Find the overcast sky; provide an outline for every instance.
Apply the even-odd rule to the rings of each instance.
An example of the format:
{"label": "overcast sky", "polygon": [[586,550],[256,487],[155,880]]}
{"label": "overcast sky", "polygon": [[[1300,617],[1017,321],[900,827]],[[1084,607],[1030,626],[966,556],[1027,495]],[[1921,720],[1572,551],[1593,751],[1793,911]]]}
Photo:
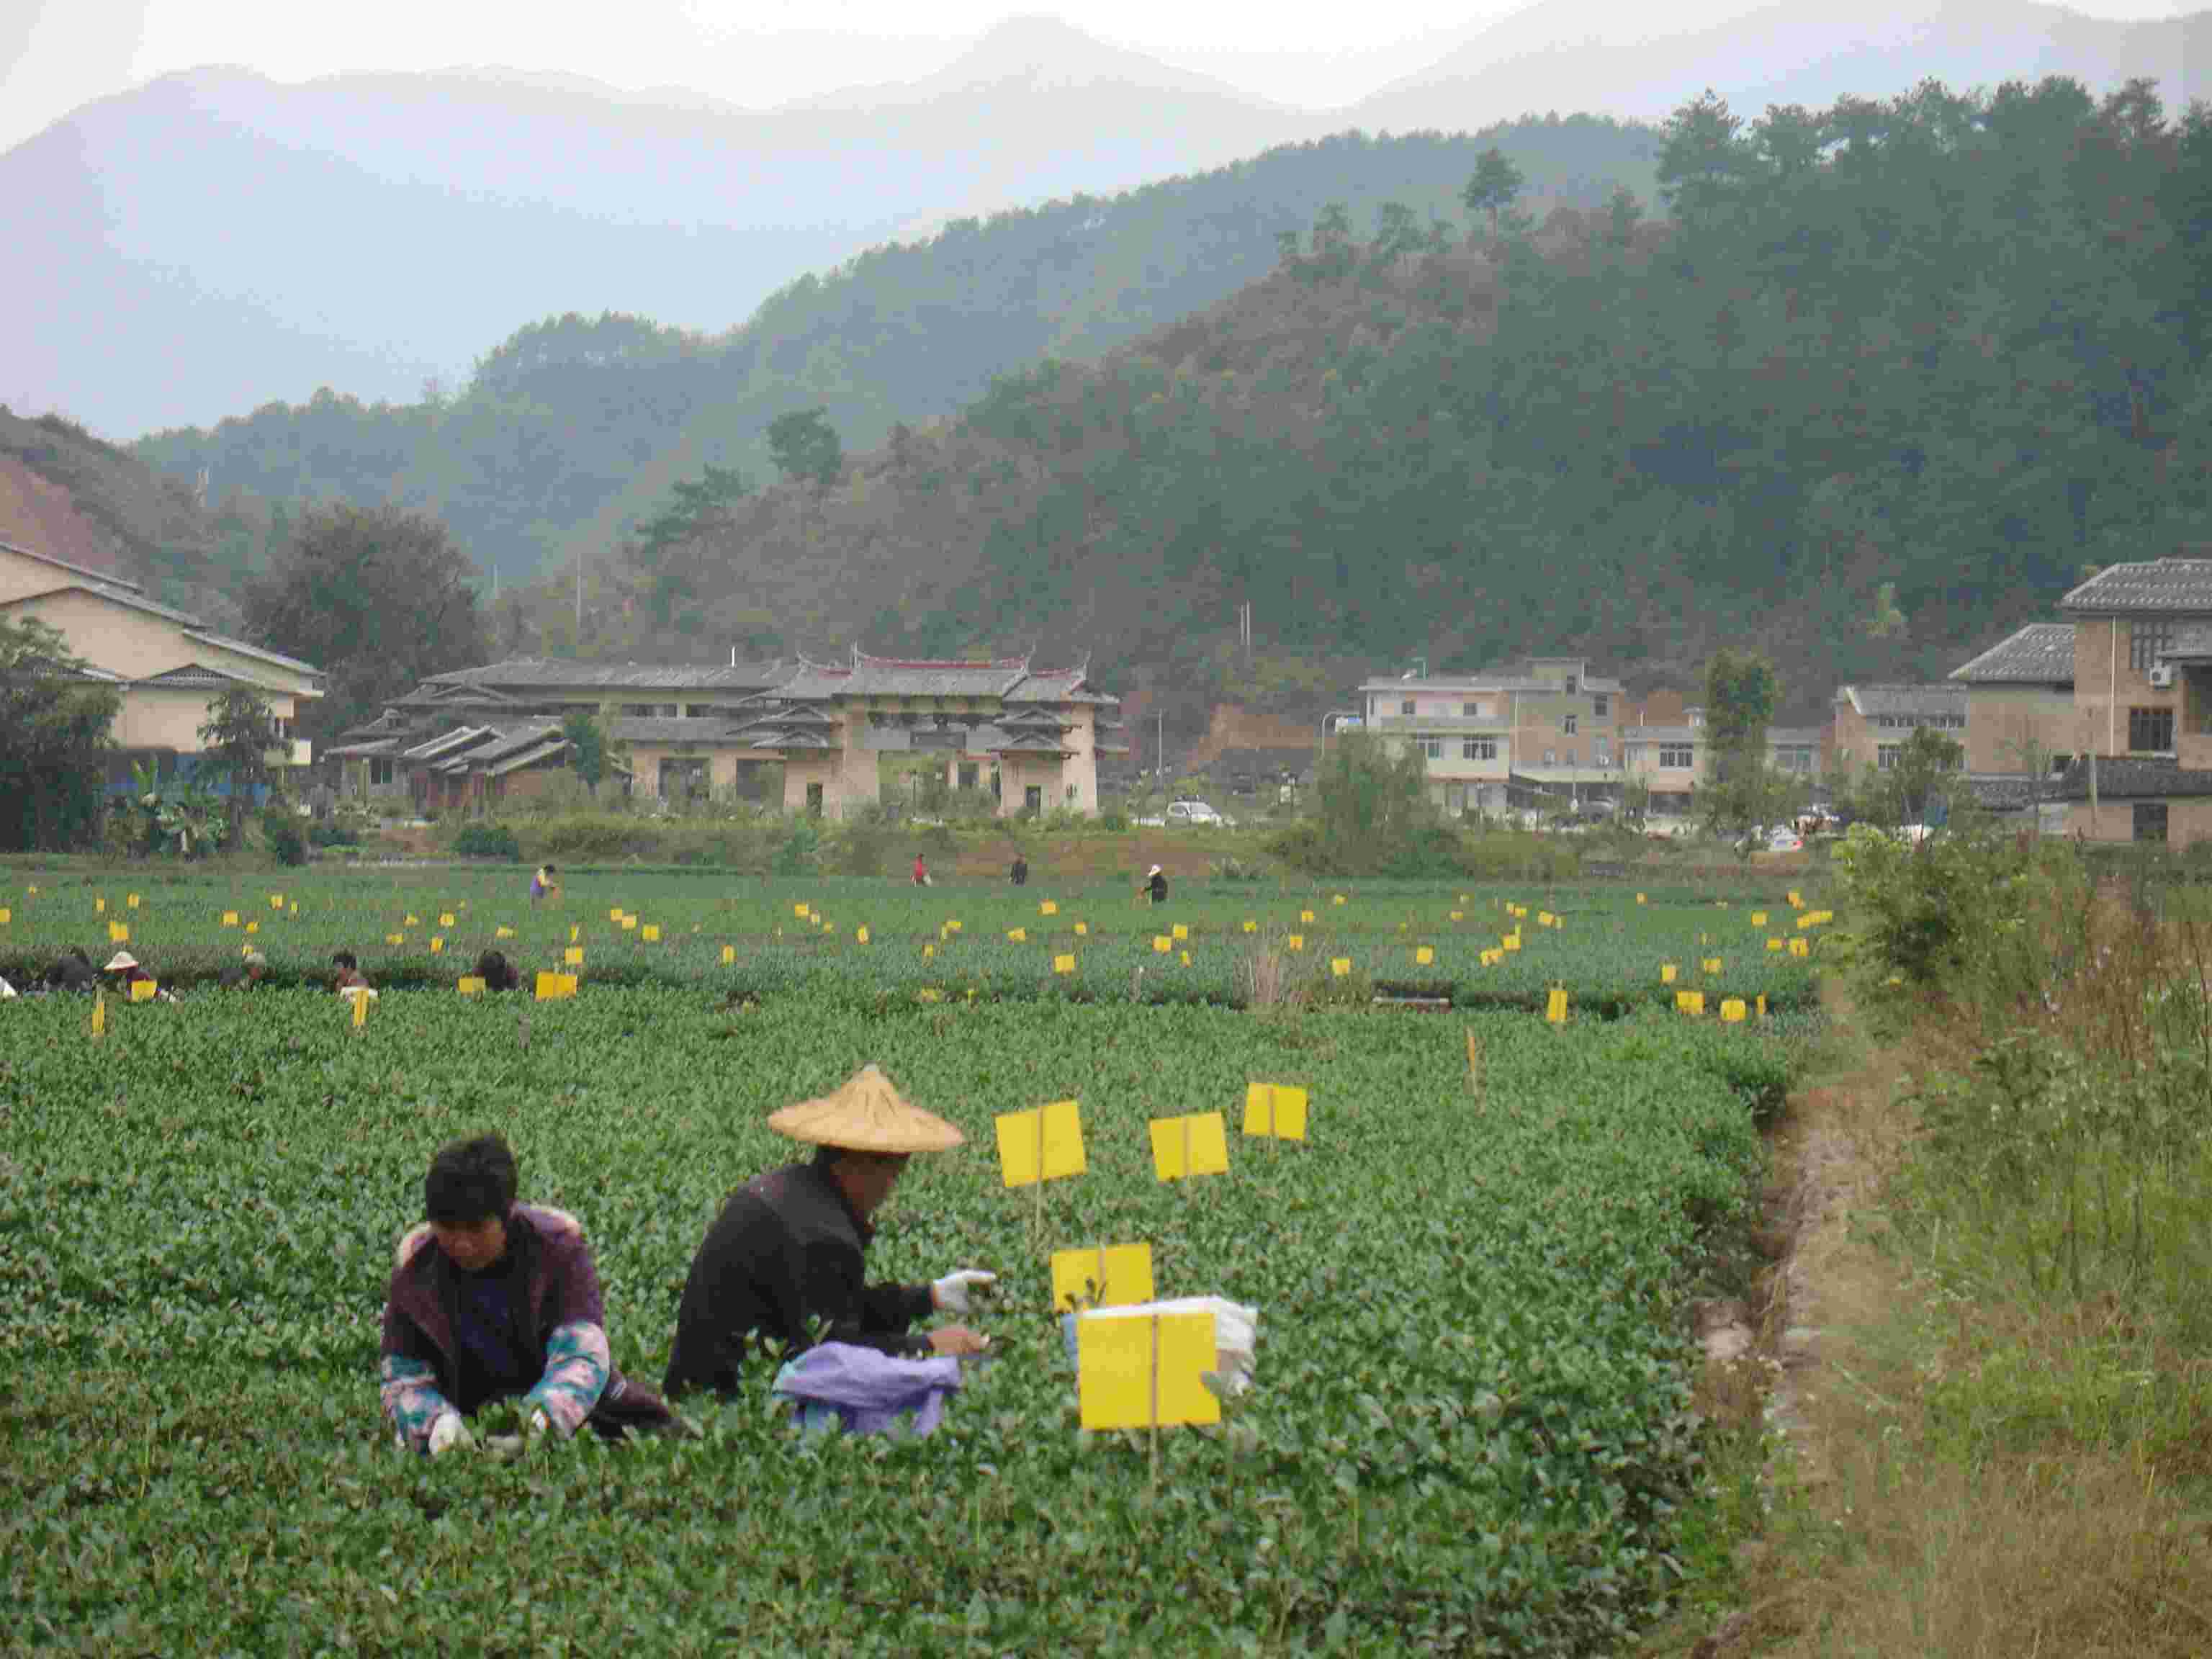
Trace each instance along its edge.
{"label": "overcast sky", "polygon": [[[495,66],[586,76],[629,89],[678,86],[763,107],[836,88],[917,78],[940,67],[975,36],[1012,12],[1048,10],[1091,33],[1283,102],[1327,107],[1350,102],[1440,56],[1483,22],[1518,9],[1526,0],[1373,0],[1359,8],[1283,6],[1278,0],[1067,0],[1051,7],[981,0],[940,0],[923,9],[905,0],[384,0],[368,7],[296,0],[0,0],[0,150],[14,145],[88,100],[173,70],[211,64],[240,64],[285,82],[352,71]],[[1757,0],[1680,0],[1661,11],[1638,0],[1581,0],[1573,15],[1588,33],[1649,29],[1657,17],[1671,30],[1751,9]],[[2070,9],[2103,17],[2163,17],[2197,8],[2175,0],[2075,0]]]}

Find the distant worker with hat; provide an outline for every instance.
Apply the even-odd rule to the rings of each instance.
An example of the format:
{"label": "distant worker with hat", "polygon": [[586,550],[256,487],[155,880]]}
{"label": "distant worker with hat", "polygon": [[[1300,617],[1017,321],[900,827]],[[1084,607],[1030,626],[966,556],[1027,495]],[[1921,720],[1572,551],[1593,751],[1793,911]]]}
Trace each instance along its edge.
{"label": "distant worker with hat", "polygon": [[225,967],[218,977],[223,988],[248,989],[260,983],[266,975],[268,969],[266,956],[259,950],[249,947],[244,951],[240,961]]}
{"label": "distant worker with hat", "polygon": [[559,892],[556,866],[550,862],[540,866],[533,873],[530,889],[530,897],[533,906],[544,898]]}
{"label": "distant worker with hat", "polygon": [[[131,987],[140,981],[154,984],[154,976],[147,972],[128,951],[118,951],[103,968],[102,972],[116,975],[118,988],[125,996],[131,994]],[[177,1000],[170,993],[157,989],[154,994],[159,1000],[173,1002]]]}
{"label": "distant worker with hat", "polygon": [[992,1272],[961,1268],[927,1285],[866,1284],[863,1254],[874,1232],[869,1218],[888,1196],[911,1154],[957,1147],[965,1139],[955,1126],[902,1098],[883,1072],[870,1064],[833,1094],[781,1109],[768,1119],[770,1128],[817,1148],[812,1159],[763,1173],[730,1194],[694,1258],[683,1293],[664,1391],[672,1400],[695,1388],[733,1395],[748,1352],[775,1342],[793,1357],[820,1340],[870,1347],[894,1355],[973,1356],[983,1352],[988,1339],[960,1324],[916,1334],[908,1327],[935,1311],[968,1312],[972,1291],[996,1284]]}
{"label": "distant worker with hat", "polygon": [[1165,904],[1168,896],[1168,884],[1161,866],[1155,864],[1149,868],[1146,887],[1151,902],[1155,905]]}

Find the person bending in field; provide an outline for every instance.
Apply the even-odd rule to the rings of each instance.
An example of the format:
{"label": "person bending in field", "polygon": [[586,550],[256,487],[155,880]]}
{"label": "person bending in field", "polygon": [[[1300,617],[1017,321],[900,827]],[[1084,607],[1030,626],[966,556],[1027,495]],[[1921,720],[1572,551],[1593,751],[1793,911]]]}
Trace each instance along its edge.
{"label": "person bending in field", "polygon": [[912,878],[913,884],[925,886],[932,884],[931,876],[927,869],[924,855],[918,852],[914,863]]}
{"label": "person bending in field", "polygon": [[864,1251],[873,1233],[869,1218],[887,1197],[912,1152],[947,1150],[963,1142],[957,1127],[900,1097],[886,1076],[870,1065],[831,1096],[784,1109],[769,1118],[769,1127],[817,1148],[814,1158],[762,1175],[730,1194],[690,1264],[663,1389],[672,1400],[697,1388],[733,1395],[749,1352],[775,1344],[793,1358],[820,1338],[902,1356],[981,1354],[987,1340],[963,1325],[910,1334],[908,1325],[936,1310],[968,1311],[971,1289],[995,1284],[994,1273],[959,1269],[928,1285],[865,1284]]}
{"label": "person bending in field", "polygon": [[1010,883],[1018,887],[1025,885],[1029,872],[1025,857],[1018,852],[1010,868]]}
{"label": "person bending in field", "polygon": [[605,1437],[617,1438],[625,1429],[657,1430],[672,1420],[661,1399],[612,1370],[595,1269],[580,1225],[562,1210],[516,1204],[517,1164],[502,1137],[489,1135],[445,1146],[434,1156],[424,1181],[425,1220],[399,1239],[383,1316],[380,1367],[382,1408],[400,1446],[434,1456],[471,1438],[465,1419],[492,1401],[519,1399],[530,1433],[568,1437],[587,1423]]}
{"label": "person bending in field", "polygon": [[1164,904],[1168,896],[1168,884],[1162,867],[1157,863],[1150,867],[1146,885],[1152,903],[1156,906]]}
{"label": "person bending in field", "polygon": [[530,896],[533,906],[546,897],[559,892],[556,867],[550,862],[538,867],[532,875]]}
{"label": "person bending in field", "polygon": [[92,993],[99,984],[98,972],[90,963],[88,957],[81,947],[74,947],[56,961],[47,971],[45,981],[49,993],[65,992]]}
{"label": "person bending in field", "polygon": [[261,983],[266,975],[268,966],[264,954],[256,949],[246,951],[240,961],[225,967],[218,977],[223,988],[248,989]]}
{"label": "person bending in field", "polygon": [[495,949],[488,949],[480,955],[475,965],[474,975],[482,979],[488,992],[512,991],[520,988],[521,977],[519,969],[507,959],[502,952]]}
{"label": "person bending in field", "polygon": [[341,997],[365,993],[374,995],[369,982],[360,971],[356,954],[349,950],[341,950],[333,953],[331,962],[334,970],[335,989]]}

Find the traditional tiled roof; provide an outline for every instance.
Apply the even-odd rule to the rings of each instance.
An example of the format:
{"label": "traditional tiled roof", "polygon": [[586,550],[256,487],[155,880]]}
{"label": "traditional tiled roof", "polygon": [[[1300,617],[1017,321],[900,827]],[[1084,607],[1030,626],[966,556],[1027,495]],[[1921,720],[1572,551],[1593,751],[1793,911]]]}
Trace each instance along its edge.
{"label": "traditional tiled roof", "polygon": [[361,758],[391,755],[402,740],[396,736],[345,743],[324,748],[321,752],[324,758]]}
{"label": "traditional tiled roof", "polygon": [[1820,745],[1826,735],[1826,729],[1820,727],[1797,728],[1770,726],[1766,733],[1766,742],[1769,746],[1783,746]]}
{"label": "traditional tiled roof", "polygon": [[[2094,762],[2097,791],[2100,799],[2152,799],[2212,796],[2212,769],[2181,768],[2176,761],[2136,757],[2098,756]],[[2090,762],[2086,757],[2069,767],[2053,793],[2069,801],[2087,801],[2090,796]]]}
{"label": "traditional tiled roof", "polygon": [[682,743],[730,745],[748,741],[740,733],[740,723],[726,717],[652,717],[626,716],[611,720],[607,726],[607,736],[614,741],[655,744]]}
{"label": "traditional tiled roof", "polygon": [[2074,678],[2074,623],[2035,623],[2024,627],[1949,673],[1948,679],[1972,684],[2033,684],[2070,686]]}
{"label": "traditional tiled roof", "polygon": [[836,695],[853,696],[942,696],[1001,698],[1030,677],[1026,658],[980,661],[886,659],[866,656],[855,651],[848,678]]}
{"label": "traditional tiled roof", "polygon": [[576,688],[616,690],[760,690],[772,687],[790,676],[791,666],[778,661],[763,664],[697,665],[678,665],[597,664],[544,658],[519,657],[428,678],[423,686],[453,686],[481,690],[530,691]]}
{"label": "traditional tiled roof", "polygon": [[414,763],[428,763],[449,756],[463,746],[489,741],[500,735],[496,727],[465,726],[415,744],[402,751],[400,758]]}
{"label": "traditional tiled roof", "polygon": [[559,724],[539,721],[506,729],[490,741],[469,751],[467,760],[471,764],[495,762],[562,735]]}
{"label": "traditional tiled roof", "polygon": [[2060,785],[2057,779],[2012,775],[1968,775],[1960,781],[1978,805],[1990,811],[2014,811],[2026,810],[2039,801],[2061,799]]}
{"label": "traditional tiled roof", "polygon": [[1056,733],[1070,729],[1073,722],[1066,719],[1056,717],[1039,708],[1026,708],[1020,712],[1003,716],[996,723],[1005,731],[1032,730]]}
{"label": "traditional tiled roof", "polygon": [[[569,746],[567,738],[556,730],[539,743],[516,751],[495,763],[486,763],[488,776],[499,777],[561,754]],[[482,757],[472,756],[466,757],[471,765],[479,763]]]}
{"label": "traditional tiled roof", "polygon": [[2171,645],[2157,653],[2160,661],[2197,664],[2212,661],[2212,623],[2176,627]]}
{"label": "traditional tiled roof", "polygon": [[1847,685],[1839,689],[1838,697],[1848,698],[1855,710],[1862,716],[1894,715],[1966,714],[1966,696],[1964,686],[1944,684]]}
{"label": "traditional tiled roof", "polygon": [[2070,591],[2060,603],[2061,610],[2085,614],[2212,612],[2212,549],[2191,549],[2197,556],[2179,556],[2110,566]]}

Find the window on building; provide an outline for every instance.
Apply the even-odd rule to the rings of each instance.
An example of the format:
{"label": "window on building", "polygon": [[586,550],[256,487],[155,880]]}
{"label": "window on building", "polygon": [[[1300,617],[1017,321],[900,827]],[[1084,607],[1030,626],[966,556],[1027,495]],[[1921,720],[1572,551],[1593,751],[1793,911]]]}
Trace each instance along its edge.
{"label": "window on building", "polygon": [[1476,699],[1462,702],[1462,718],[1474,719],[1488,719],[1492,717],[1492,707],[1488,700]]}
{"label": "window on building", "polygon": [[1557,763],[1555,749],[1547,748],[1543,752],[1543,764],[1548,767]]}
{"label": "window on building", "polygon": [[2175,626],[2171,620],[2132,622],[2130,625],[2130,667],[2137,673],[2145,673],[2154,665],[2159,653],[2172,650]]}
{"label": "window on building", "polygon": [[1606,738],[1600,738],[1594,739],[1592,757],[1594,764],[1601,768],[1609,767],[1612,759],[1610,744]]}
{"label": "window on building", "polygon": [[1574,695],[1578,688],[1578,678],[1573,674],[1570,674],[1565,677],[1565,692],[1569,695]]}
{"label": "window on building", "polygon": [[2054,776],[2063,775],[2070,768],[2074,757],[2069,753],[2054,752],[2050,757],[2050,772]]}
{"label": "window on building", "polygon": [[1065,786],[1064,799],[1070,805],[1076,804],[1079,799],[1079,786],[1071,783]]}
{"label": "window on building", "polygon": [[961,763],[957,769],[957,788],[965,791],[971,791],[977,788],[979,781],[979,768],[977,763]]}
{"label": "window on building", "polygon": [[1877,744],[1876,757],[1876,769],[1885,771],[1893,769],[1898,766],[1902,757],[1903,745],[1892,744]]}
{"label": "window on building", "polygon": [[1689,769],[1694,767],[1694,746],[1688,744],[1661,744],[1659,747],[1659,767],[1664,769]]}
{"label": "window on building", "polygon": [[1563,763],[1571,768],[1577,764],[1577,751],[1571,747],[1563,751]]}
{"label": "window on building", "polygon": [[1814,751],[1810,745],[1779,745],[1776,748],[1774,763],[1778,770],[1801,775],[1809,775],[1814,769]]}
{"label": "window on building", "polygon": [[1687,712],[1687,724],[1693,728],[1702,728],[1705,723],[1704,710],[1697,708],[1692,708]]}
{"label": "window on building", "polygon": [[1609,718],[1609,694],[1595,694],[1593,700],[1593,710],[1594,717],[1601,720]]}
{"label": "window on building", "polygon": [[1495,739],[1488,738],[1468,738],[1462,741],[1462,759],[1471,761],[1494,761],[1497,757],[1497,744]]}
{"label": "window on building", "polygon": [[2168,836],[2168,807],[2166,803],[2136,802],[2132,807],[2132,839],[2139,842],[2166,843]]}
{"label": "window on building", "polygon": [[393,781],[394,764],[389,757],[371,757],[368,768],[369,781],[371,787],[387,787]]}
{"label": "window on building", "polygon": [[1420,739],[1420,747],[1426,758],[1432,760],[1442,758],[1442,741],[1440,738],[1431,737]]}
{"label": "window on building", "polygon": [[1407,716],[1415,715],[1417,710],[1416,699],[1406,698],[1401,702],[1401,714]]}
{"label": "window on building", "polygon": [[2172,752],[2173,749],[2174,711],[2169,708],[2130,708],[2129,711],[2129,748],[2131,752]]}

